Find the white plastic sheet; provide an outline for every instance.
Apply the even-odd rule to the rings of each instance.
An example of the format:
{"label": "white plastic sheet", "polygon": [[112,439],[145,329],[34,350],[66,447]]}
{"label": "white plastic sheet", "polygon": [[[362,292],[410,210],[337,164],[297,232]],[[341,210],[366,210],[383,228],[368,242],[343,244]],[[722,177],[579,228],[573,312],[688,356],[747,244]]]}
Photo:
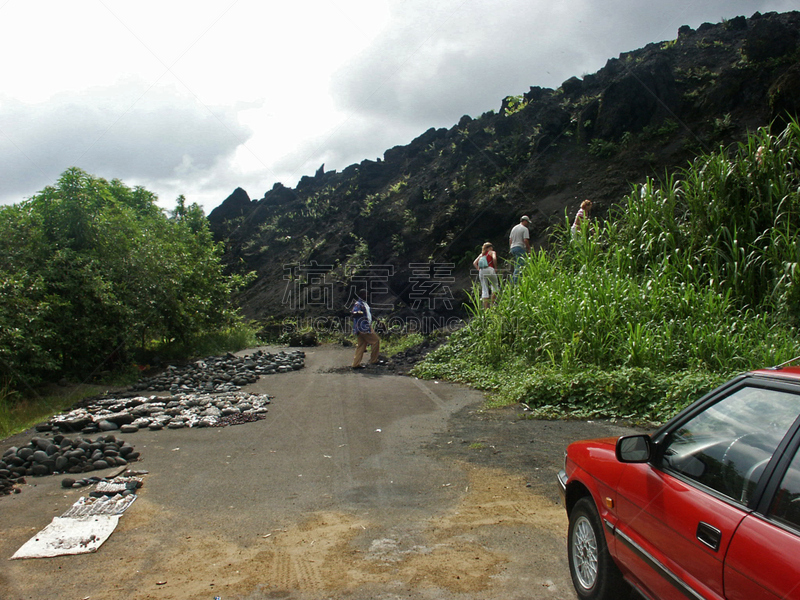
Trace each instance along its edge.
{"label": "white plastic sheet", "polygon": [[[29,540],[13,555],[10,559],[45,558],[66,555],[72,555],[96,552],[113,532],[123,512],[136,500],[137,496],[133,494],[126,496],[116,494],[112,496],[92,497],[82,497],[59,517],[55,517],[51,523]],[[121,483],[124,489],[124,480],[116,479],[105,484],[109,486]]]}
{"label": "white plastic sheet", "polygon": [[54,517],[52,522],[27,542],[11,557],[12,559],[41,558],[89,553],[97,551],[113,532],[121,515],[98,515],[86,517]]}

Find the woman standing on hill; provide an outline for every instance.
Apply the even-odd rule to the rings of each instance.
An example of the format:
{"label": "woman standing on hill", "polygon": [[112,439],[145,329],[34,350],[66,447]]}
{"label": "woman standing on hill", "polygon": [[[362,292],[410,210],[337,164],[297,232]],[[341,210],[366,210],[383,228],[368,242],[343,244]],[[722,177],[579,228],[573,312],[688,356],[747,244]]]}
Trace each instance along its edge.
{"label": "woman standing on hill", "polygon": [[588,220],[589,214],[588,214],[592,207],[592,202],[588,198],[582,202],[573,222],[571,229],[572,233],[572,238],[575,239],[581,229],[581,225],[584,220]]}
{"label": "woman standing on hill", "polygon": [[498,277],[496,272],[497,258],[496,254],[491,243],[487,242],[483,244],[481,254],[474,260],[473,265],[479,272],[479,278],[481,285],[481,295],[484,309],[488,309],[490,302],[493,304],[496,298],[496,294],[499,290],[499,284]]}

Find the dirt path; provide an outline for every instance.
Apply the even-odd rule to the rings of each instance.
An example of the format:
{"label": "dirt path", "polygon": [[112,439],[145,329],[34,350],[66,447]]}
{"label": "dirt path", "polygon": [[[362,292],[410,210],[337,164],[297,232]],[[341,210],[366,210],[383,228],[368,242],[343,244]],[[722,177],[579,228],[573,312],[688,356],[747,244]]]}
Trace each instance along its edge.
{"label": "dirt path", "polygon": [[[461,387],[388,374],[354,373],[342,368],[351,359],[351,350],[330,346],[308,350],[305,370],[265,377],[246,389],[275,396],[266,420],[233,427],[136,433],[125,436],[144,457],[136,467],[150,471],[138,498],[110,538],[95,554],[44,559],[6,561],[23,543],[74,502],[82,491],[60,489],[60,477],[30,478],[19,495],[1,498],[0,599],[15,600],[43,598],[169,600],[212,598],[249,600],[280,598],[295,600],[432,598],[457,600],[574,599],[565,560],[565,517],[554,482],[567,443],[573,439],[623,433],[623,428],[604,423],[542,422],[521,419],[516,409],[481,412],[481,394]],[[4,441],[0,452],[14,441]]]}

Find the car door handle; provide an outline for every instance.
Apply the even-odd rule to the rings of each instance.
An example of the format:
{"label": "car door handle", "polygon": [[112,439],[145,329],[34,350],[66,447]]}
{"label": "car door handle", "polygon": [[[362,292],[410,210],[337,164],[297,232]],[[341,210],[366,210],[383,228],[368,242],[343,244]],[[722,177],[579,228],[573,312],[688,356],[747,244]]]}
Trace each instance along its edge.
{"label": "car door handle", "polygon": [[699,541],[716,552],[719,550],[721,541],[721,531],[718,529],[704,522],[699,522],[697,529],[696,536]]}

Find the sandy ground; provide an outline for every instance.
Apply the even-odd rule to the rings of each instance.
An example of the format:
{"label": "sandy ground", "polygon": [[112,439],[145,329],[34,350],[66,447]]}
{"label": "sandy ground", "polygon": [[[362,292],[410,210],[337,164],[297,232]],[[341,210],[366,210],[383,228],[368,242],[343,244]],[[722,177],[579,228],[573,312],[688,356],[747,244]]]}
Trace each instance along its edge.
{"label": "sandy ground", "polygon": [[[138,600],[229,599],[407,599],[499,600],[574,599],[566,563],[566,520],[554,479],[569,440],[625,433],[625,428],[609,423],[531,421],[517,408],[494,411],[481,410],[482,395],[466,388],[379,372],[355,373],[346,368],[353,350],[327,346],[308,350],[305,370],[264,377],[246,390],[275,396],[269,413],[264,421],[222,428],[135,433],[123,437],[143,453],[135,468],[149,470],[137,500],[124,514],[115,532],[97,553],[44,559],[7,560],[25,542],[87,491],[61,489],[59,476],[30,478],[20,494],[1,498],[0,599],[12,600],[53,598],[87,600],[128,598]],[[0,451],[27,438],[24,434],[0,443]]]}

